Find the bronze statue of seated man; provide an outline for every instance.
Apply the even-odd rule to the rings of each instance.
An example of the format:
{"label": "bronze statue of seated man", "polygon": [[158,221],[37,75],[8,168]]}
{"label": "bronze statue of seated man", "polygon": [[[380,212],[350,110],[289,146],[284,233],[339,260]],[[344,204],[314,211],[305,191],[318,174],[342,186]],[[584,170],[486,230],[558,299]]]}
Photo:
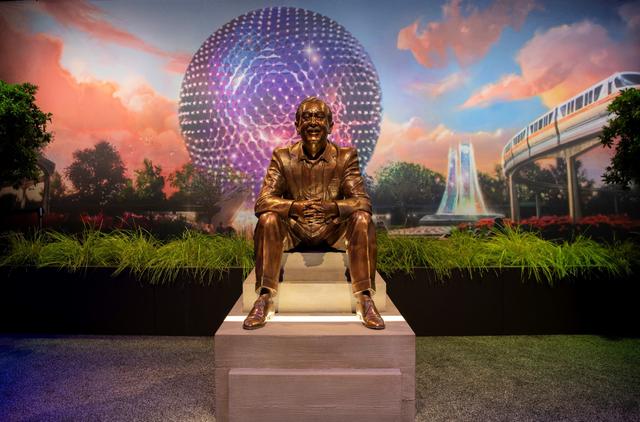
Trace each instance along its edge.
{"label": "bronze statue of seated man", "polygon": [[295,126],[302,140],[290,146],[275,149],[255,206],[255,211],[258,221],[254,236],[256,264],[256,290],[259,296],[243,324],[244,329],[255,329],[264,326],[274,311],[272,298],[277,292],[283,251],[302,246],[335,248],[347,252],[352,290],[356,298],[356,311],[366,328],[383,329],[385,325],[372,299],[375,289],[376,257],[376,234],[371,215],[371,204],[364,185],[355,148],[338,146],[327,140],[333,126],[332,112],[324,102],[315,97],[308,97],[297,108]]}

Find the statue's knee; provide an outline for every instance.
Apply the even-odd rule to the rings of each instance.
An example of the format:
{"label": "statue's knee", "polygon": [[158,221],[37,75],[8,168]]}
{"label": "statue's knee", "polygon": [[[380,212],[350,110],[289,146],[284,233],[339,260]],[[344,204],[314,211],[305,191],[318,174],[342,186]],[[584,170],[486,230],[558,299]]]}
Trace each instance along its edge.
{"label": "statue's knee", "polygon": [[258,220],[258,224],[264,227],[276,225],[278,224],[278,214],[274,212],[269,211],[260,215]]}
{"label": "statue's knee", "polygon": [[364,211],[355,211],[352,215],[353,220],[357,227],[358,226],[363,226],[365,227],[371,224],[372,220],[371,215],[368,213]]}

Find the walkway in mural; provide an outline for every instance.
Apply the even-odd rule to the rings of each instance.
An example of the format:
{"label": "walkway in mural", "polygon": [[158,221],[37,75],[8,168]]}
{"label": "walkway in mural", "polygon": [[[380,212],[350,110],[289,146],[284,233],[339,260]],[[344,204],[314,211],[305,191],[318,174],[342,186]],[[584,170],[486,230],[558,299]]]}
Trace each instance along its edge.
{"label": "walkway in mural", "polygon": [[389,230],[387,234],[394,236],[432,236],[436,237],[445,236],[449,234],[455,226],[419,226],[417,227],[413,227],[397,229]]}

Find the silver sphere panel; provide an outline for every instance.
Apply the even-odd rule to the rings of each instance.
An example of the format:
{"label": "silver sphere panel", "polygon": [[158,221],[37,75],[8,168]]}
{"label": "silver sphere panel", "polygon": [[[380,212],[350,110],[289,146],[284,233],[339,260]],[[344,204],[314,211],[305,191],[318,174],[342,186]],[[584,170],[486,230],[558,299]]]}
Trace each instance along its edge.
{"label": "silver sphere panel", "polygon": [[217,176],[227,185],[241,178],[251,187],[251,200],[255,199],[274,148],[297,141],[294,123],[296,108],[303,99],[314,95],[328,103],[333,112],[335,124],[330,139],[339,145],[357,147],[362,169],[368,163],[379,135],[381,116],[381,96],[378,76],[372,62],[360,43],[343,27],[329,18],[313,12],[297,8],[276,7],[256,10],[235,18],[219,29],[204,42],[190,62],[182,84],[179,109],[179,121],[192,162],[199,168]]}

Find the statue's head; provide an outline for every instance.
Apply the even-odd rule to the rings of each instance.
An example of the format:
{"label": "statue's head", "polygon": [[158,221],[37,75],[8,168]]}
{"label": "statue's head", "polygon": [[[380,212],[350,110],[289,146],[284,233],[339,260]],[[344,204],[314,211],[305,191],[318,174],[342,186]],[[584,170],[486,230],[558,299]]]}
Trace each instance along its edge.
{"label": "statue's head", "polygon": [[312,158],[317,158],[324,150],[326,146],[328,134],[330,134],[333,126],[332,112],[326,103],[316,97],[308,97],[301,102],[297,109],[295,122],[297,133],[301,136],[305,153]]}

